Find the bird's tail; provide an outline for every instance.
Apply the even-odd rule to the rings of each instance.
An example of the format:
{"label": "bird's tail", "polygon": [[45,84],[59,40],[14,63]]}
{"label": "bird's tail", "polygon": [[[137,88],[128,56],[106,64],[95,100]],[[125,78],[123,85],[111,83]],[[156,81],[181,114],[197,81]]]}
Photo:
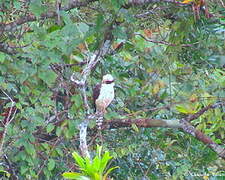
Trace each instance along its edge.
{"label": "bird's tail", "polygon": [[103,116],[99,116],[96,120],[96,123],[98,130],[101,130],[103,121]]}

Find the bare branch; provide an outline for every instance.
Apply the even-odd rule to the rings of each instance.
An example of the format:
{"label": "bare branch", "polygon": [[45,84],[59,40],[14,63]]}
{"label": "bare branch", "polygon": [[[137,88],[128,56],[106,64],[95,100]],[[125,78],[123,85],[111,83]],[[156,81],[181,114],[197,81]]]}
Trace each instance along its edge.
{"label": "bare branch", "polygon": [[135,35],[141,36],[143,39],[149,42],[155,43],[158,44],[162,44],[170,46],[176,46],[187,47],[191,47],[196,44],[198,44],[198,42],[191,44],[175,44],[165,41],[160,41],[149,39],[142,35],[143,34],[135,33]]}
{"label": "bare branch", "polygon": [[225,160],[225,148],[223,148],[223,147],[219,145],[214,142],[213,141],[210,137],[206,136],[205,134],[198,130],[188,122],[187,122],[184,117],[184,119],[181,119],[180,122],[182,126],[183,131],[184,131],[189,134],[193,136],[197,139],[205,144],[214,151],[222,158]]}
{"label": "bare branch", "polygon": [[4,124],[4,128],[2,136],[0,140],[0,158],[3,154],[3,149],[4,143],[8,128],[8,126],[14,118],[17,110],[16,108],[13,112],[13,110],[15,103],[11,97],[3,90],[1,90],[11,102],[11,106],[8,114],[6,119],[6,123]]}
{"label": "bare branch", "polygon": [[198,118],[199,117],[204,113],[209,110],[212,109],[213,109],[219,106],[224,106],[225,104],[225,102],[220,102],[210,105],[207,106],[203,108],[196,113],[188,116],[188,117],[185,118],[186,121],[191,121]]}
{"label": "bare branch", "polygon": [[180,120],[167,120],[159,119],[145,118],[141,118],[139,119],[119,119],[108,121],[103,122],[103,129],[108,129],[106,128],[113,129],[111,128],[131,127],[133,123],[134,124],[138,127],[142,127],[147,128],[155,127],[174,128],[179,128],[183,129],[183,131],[193,136],[197,139],[205,144],[214,151],[222,158],[225,159],[225,148],[217,144],[209,137],[205,135],[205,134],[198,130],[187,121],[186,120],[185,118]]}

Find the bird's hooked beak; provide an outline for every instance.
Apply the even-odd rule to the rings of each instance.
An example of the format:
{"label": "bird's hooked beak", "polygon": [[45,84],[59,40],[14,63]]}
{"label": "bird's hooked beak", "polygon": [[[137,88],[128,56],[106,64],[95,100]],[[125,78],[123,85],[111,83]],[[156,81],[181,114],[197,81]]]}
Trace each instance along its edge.
{"label": "bird's hooked beak", "polygon": [[114,83],[114,80],[108,80],[103,82],[106,84],[109,84]]}

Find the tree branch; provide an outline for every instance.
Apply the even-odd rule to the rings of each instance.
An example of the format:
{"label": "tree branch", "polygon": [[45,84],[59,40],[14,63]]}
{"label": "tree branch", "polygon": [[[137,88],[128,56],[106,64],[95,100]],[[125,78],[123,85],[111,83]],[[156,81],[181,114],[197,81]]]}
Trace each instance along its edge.
{"label": "tree branch", "polygon": [[192,115],[187,116],[187,117],[180,120],[172,120],[154,119],[150,118],[130,119],[119,119],[108,121],[103,122],[103,129],[107,129],[124,127],[131,127],[133,123],[134,124],[139,127],[149,128],[154,127],[176,128],[180,128],[185,132],[193,136],[197,139],[205,144],[214,151],[222,158],[225,159],[225,148],[217,144],[209,137],[199,130],[198,130],[187,121],[190,121],[196,119],[202,115],[204,113],[210,109],[213,109],[219,106],[224,105],[225,105],[225,102],[219,102],[212,105],[206,106],[196,113]]}
{"label": "tree branch", "polygon": [[109,128],[109,129],[125,127],[131,127],[133,123],[139,127],[149,128],[154,127],[158,127],[175,128],[181,128],[182,126],[179,121],[180,120],[166,120],[160,119],[144,118],[141,118],[137,119],[116,119],[108,121],[103,121],[103,129]]}
{"label": "tree branch", "polygon": [[225,102],[217,102],[217,103],[209,105],[203,108],[196,113],[188,116],[188,117],[185,118],[186,121],[191,121],[198,118],[199,117],[204,113],[209,110],[212,109],[213,109],[219,106],[224,106],[225,104]]}
{"label": "tree branch", "polygon": [[205,144],[214,151],[222,158],[225,159],[225,148],[213,142],[211,138],[205,135],[205,134],[198,130],[188,122],[187,121],[185,118],[180,120],[167,120],[159,119],[145,118],[141,118],[139,119],[119,119],[107,121],[103,122],[103,129],[109,129],[125,127],[131,127],[133,123],[134,124],[138,127],[142,127],[147,128],[155,127],[174,128],[179,128],[183,130],[185,132],[193,136],[197,139]]}
{"label": "tree branch", "polygon": [[141,34],[137,33],[134,34],[137,35],[141,37],[145,40],[149,42],[150,42],[158,44],[162,44],[170,46],[176,46],[187,47],[191,47],[195,44],[198,44],[198,42],[191,44],[175,44],[165,41],[159,41],[151,39],[146,38],[146,37]]}
{"label": "tree branch", "polygon": [[13,110],[15,103],[11,97],[3,90],[1,90],[5,95],[11,102],[11,107],[10,105],[9,114],[8,112],[7,117],[3,128],[4,128],[2,135],[2,137],[0,137],[0,158],[3,154],[3,148],[5,140],[6,134],[7,134],[8,126],[14,118],[14,117],[16,113],[17,109]]}
{"label": "tree branch", "polygon": [[210,137],[206,136],[205,134],[198,130],[188,122],[187,122],[185,118],[183,119],[181,119],[180,122],[182,126],[183,131],[193,136],[197,139],[205,144],[215,152],[219,155],[217,156],[219,156],[225,160],[225,148],[223,148],[223,147],[219,145],[214,142],[213,141]]}

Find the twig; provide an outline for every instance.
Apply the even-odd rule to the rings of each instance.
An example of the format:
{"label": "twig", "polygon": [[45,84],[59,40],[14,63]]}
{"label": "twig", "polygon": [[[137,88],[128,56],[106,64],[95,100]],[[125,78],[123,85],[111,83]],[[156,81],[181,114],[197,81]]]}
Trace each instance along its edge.
{"label": "twig", "polygon": [[10,176],[12,180],[18,180],[18,176],[16,174],[15,169],[12,165],[12,164],[6,155],[4,155],[4,159],[8,166],[8,170],[11,176]]}
{"label": "twig", "polygon": [[186,121],[191,121],[198,118],[199,117],[204,113],[209,110],[212,109],[213,109],[219,106],[224,106],[225,104],[225,102],[217,102],[217,103],[210,105],[207,106],[203,108],[196,113],[188,116],[188,117],[185,118]]}
{"label": "twig", "polygon": [[146,38],[146,37],[141,34],[137,33],[134,34],[140,36],[143,38],[143,39],[149,42],[155,43],[158,44],[162,44],[170,46],[175,46],[188,47],[192,47],[194,45],[200,43],[198,42],[191,44],[175,44],[165,41],[158,41]]}
{"label": "twig", "polygon": [[170,7],[158,7],[147,11],[146,12],[134,15],[135,18],[143,18],[147,17],[152,14],[155,14],[156,12],[156,11],[168,9]]}
{"label": "twig", "polygon": [[[51,150],[49,151],[47,155],[49,156],[55,149],[55,147],[57,144],[58,143],[63,139],[62,137],[58,137],[54,144],[51,146]],[[37,171],[37,176],[39,176],[46,164],[48,160],[48,159],[49,158],[45,159],[43,163],[39,169],[38,173]]]}
{"label": "twig", "polygon": [[6,122],[4,126],[3,134],[0,142],[0,158],[3,154],[3,148],[5,139],[7,132],[8,126],[14,118],[17,110],[16,108],[14,112],[13,113],[13,108],[15,104],[15,103],[11,97],[3,90],[1,88],[1,90],[11,102],[11,106],[9,112],[7,116]]}
{"label": "twig", "polygon": [[221,4],[223,7],[224,8],[225,8],[225,4],[224,4],[223,0],[219,0]]}

